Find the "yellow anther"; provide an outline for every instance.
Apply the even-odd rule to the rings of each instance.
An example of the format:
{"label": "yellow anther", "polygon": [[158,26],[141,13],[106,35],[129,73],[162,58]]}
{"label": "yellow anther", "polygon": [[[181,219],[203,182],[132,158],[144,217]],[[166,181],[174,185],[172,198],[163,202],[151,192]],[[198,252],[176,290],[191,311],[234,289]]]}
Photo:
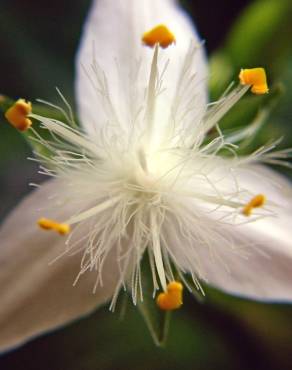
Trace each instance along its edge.
{"label": "yellow anther", "polygon": [[12,106],[6,111],[5,116],[9,123],[17,129],[21,131],[25,131],[26,130],[32,125],[32,121],[27,117],[32,111],[32,106],[30,102],[26,102],[24,99],[20,99],[15,102],[13,106]]}
{"label": "yellow anther", "polygon": [[242,212],[245,216],[249,216],[251,215],[254,208],[258,208],[264,206],[265,202],[266,204],[266,199],[265,195],[261,194],[258,194],[247,203],[243,209]]}
{"label": "yellow anther", "polygon": [[252,86],[251,91],[255,94],[262,95],[260,94],[265,94],[269,92],[267,81],[266,73],[264,68],[255,68],[251,69],[242,69],[239,75],[240,83],[243,85],[250,85]]}
{"label": "yellow anther", "polygon": [[62,235],[65,235],[69,233],[71,229],[70,230],[70,225],[62,223],[59,223],[53,220],[44,218],[40,218],[37,223],[42,229],[47,230],[52,230],[57,232]]}
{"label": "yellow anther", "polygon": [[149,31],[144,33],[142,37],[142,40],[144,44],[150,47],[154,47],[158,43],[162,48],[166,48],[172,44],[176,42],[175,37],[171,32],[165,25],[162,24],[157,26]]}
{"label": "yellow anther", "polygon": [[182,296],[183,291],[183,287],[181,283],[176,281],[174,281],[169,283],[167,287],[167,291],[159,294],[156,300],[156,302],[158,306],[161,310],[174,310],[180,308],[180,307],[183,303]]}

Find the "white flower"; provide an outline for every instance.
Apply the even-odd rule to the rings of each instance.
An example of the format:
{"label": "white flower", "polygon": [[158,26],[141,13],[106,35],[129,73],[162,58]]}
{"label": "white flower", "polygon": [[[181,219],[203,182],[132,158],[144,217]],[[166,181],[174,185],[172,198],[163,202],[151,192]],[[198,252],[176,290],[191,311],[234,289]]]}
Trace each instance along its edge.
{"label": "white flower", "polygon": [[[249,130],[224,138],[217,123],[225,114],[249,89],[250,85],[239,85],[214,104],[208,104],[206,84],[207,74],[203,49],[189,20],[173,0],[100,0],[94,2],[86,24],[77,60],[77,100],[83,131],[77,129],[69,111],[67,123],[31,114],[53,137],[48,142],[31,129],[35,139],[53,155],[39,158],[44,164],[42,171],[53,178],[26,198],[8,218],[1,229],[0,272],[0,348],[6,349],[20,344],[35,336],[89,313],[109,300],[113,309],[121,287],[125,287],[131,292],[134,303],[143,295],[140,266],[142,257],[148,254],[152,273],[154,290],[166,289],[176,272],[184,283],[184,273],[190,274],[198,290],[202,290],[200,282],[204,281],[227,292],[256,299],[288,301],[292,298],[291,187],[284,178],[258,163],[276,161],[285,156],[286,152],[269,153],[273,146],[262,148],[248,157],[238,157],[236,143],[250,134]],[[143,33],[159,24],[166,25],[175,37],[175,43],[166,49],[144,46],[141,39]],[[40,230],[35,223],[41,216],[40,225],[65,233],[73,229],[67,238]],[[207,132],[214,130],[213,140],[208,139]],[[221,157],[223,151],[230,153],[229,157]],[[53,224],[51,218],[62,223]]]}

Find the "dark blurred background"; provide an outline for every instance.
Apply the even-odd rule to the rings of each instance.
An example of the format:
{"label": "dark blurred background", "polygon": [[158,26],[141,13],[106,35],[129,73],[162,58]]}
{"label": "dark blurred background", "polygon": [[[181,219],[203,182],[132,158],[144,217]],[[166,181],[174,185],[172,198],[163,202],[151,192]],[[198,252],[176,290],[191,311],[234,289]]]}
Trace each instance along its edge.
{"label": "dark blurred background", "polygon": [[[1,26],[0,46],[2,51],[1,56],[1,89],[11,95],[18,95],[31,97],[51,95],[56,84],[63,89],[66,95],[72,95],[73,85],[74,57],[83,22],[91,0],[80,0],[76,1],[64,0],[52,0],[48,1],[32,0],[27,1],[17,0],[0,0],[0,22]],[[202,37],[206,42],[207,49],[210,53],[219,46],[224,40],[225,35],[235,18],[244,6],[251,1],[245,0],[226,0],[222,1],[208,0],[197,0],[191,1],[185,0],[181,2],[188,11],[195,21]]]}
{"label": "dark blurred background", "polygon": [[[210,289],[206,303],[198,305],[192,297],[187,298],[183,309],[176,313],[171,325],[169,339],[165,349],[155,348],[144,323],[131,304],[123,321],[118,314],[110,314],[106,308],[87,319],[81,320],[65,328],[35,340],[20,349],[0,357],[0,370],[130,370],[134,369],[145,370],[216,370],[285,370],[291,369],[292,357],[292,308],[288,305],[267,305],[230,297]],[[54,0],[46,1],[0,0],[0,93],[16,98],[23,97],[32,100],[40,98],[56,102],[55,86],[59,87],[74,107],[74,57],[83,22],[90,0]],[[40,180],[36,166],[25,159],[32,152],[21,136],[0,118],[0,218],[4,217],[23,195],[29,191],[28,182]],[[195,21],[208,50],[210,56],[219,55],[219,50],[226,45],[226,38],[242,11],[257,1],[237,0],[198,0],[190,1],[184,0],[183,4]],[[285,108],[279,110],[275,121],[287,123],[292,111]],[[268,53],[273,47],[272,38],[264,48]],[[291,33],[284,29],[282,33],[290,43]],[[279,44],[283,44],[283,37],[278,37]],[[263,7],[271,1],[261,1]],[[276,61],[272,66],[281,64],[275,56]],[[285,73],[286,78],[278,77],[286,81],[290,80]],[[291,77],[291,67],[287,73]]]}

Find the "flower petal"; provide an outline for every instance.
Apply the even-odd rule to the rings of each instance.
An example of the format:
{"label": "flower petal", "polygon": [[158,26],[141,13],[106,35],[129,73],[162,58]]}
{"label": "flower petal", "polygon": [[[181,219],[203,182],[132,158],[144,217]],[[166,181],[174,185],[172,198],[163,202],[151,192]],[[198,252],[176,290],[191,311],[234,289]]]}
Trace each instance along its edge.
{"label": "flower petal", "polygon": [[[86,23],[77,58],[77,72],[76,89],[79,112],[82,123],[89,132],[94,133],[99,128],[110,121],[115,124],[118,119],[120,124],[129,124],[127,113],[133,106],[138,110],[139,106],[132,100],[137,100],[137,95],[144,95],[149,79],[151,62],[153,55],[153,49],[142,45],[141,39],[144,32],[150,30],[158,24],[166,24],[176,37],[176,44],[160,51],[164,61],[161,66],[162,70],[165,62],[170,61],[163,79],[165,82],[166,94],[169,98],[173,98],[191,42],[198,43],[199,39],[190,20],[173,0],[94,0]],[[190,75],[197,74],[197,79],[200,83],[199,89],[206,101],[206,65],[204,51],[200,46],[191,62]]]}
{"label": "flower petal", "polygon": [[[270,203],[269,209],[275,212],[275,216],[261,218],[253,221],[234,225],[223,222],[217,232],[217,238],[212,237],[212,219],[210,219],[210,233],[208,237],[209,245],[198,243],[194,248],[199,277],[206,281],[211,285],[229,293],[257,300],[274,301],[292,301],[292,295],[292,199],[292,193],[291,184],[282,176],[264,166],[255,165],[237,170],[237,179],[240,184],[255,193],[264,193]],[[180,258],[177,245],[170,248],[175,251],[176,258],[186,271],[194,271],[193,261]],[[174,238],[170,234],[169,243]]]}
{"label": "flower petal", "polygon": [[[52,264],[48,264],[64,251],[66,238],[51,232],[40,230],[36,225],[36,221],[42,214],[33,210],[37,208],[42,209],[48,206],[48,194],[54,194],[59,185],[57,181],[53,179],[28,196],[24,200],[8,218],[1,229],[0,234],[1,245],[0,250],[0,294],[1,298],[0,313],[0,350],[5,350],[18,346],[36,336],[65,324],[77,318],[88,314],[111,297],[117,284],[116,267],[111,265],[110,256],[107,260],[103,277],[103,288],[98,288],[96,292],[92,293],[96,277],[96,272],[87,272],[81,277],[76,286],[72,286],[77,274],[80,270],[80,254],[72,256],[64,256]],[[68,207],[64,207],[56,217],[68,217]],[[77,231],[83,234],[84,230],[80,227]],[[47,212],[45,216],[51,216]]]}

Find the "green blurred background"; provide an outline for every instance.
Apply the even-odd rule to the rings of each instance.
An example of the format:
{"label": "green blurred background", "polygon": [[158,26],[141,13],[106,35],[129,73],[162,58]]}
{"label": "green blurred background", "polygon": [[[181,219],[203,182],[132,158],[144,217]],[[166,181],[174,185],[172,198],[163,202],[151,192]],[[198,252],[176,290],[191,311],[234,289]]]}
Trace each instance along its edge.
{"label": "green blurred background", "polygon": [[[34,369],[67,370],[159,370],[190,369],[197,370],[222,369],[247,370],[292,369],[292,306],[277,304],[262,304],[228,296],[210,289],[204,304],[197,303],[194,298],[188,296],[182,310],[174,314],[165,348],[156,348],[138,311],[130,305],[122,319],[119,313],[112,314],[105,308],[88,318],[35,340],[23,347],[0,357],[0,370]],[[283,137],[282,147],[292,146],[291,126],[292,122],[292,53],[291,46],[292,24],[292,0],[219,1],[215,0],[185,0],[183,4],[194,18],[202,36],[205,40],[211,63],[210,95],[215,99],[236,75],[241,67],[266,66],[272,84],[285,93],[273,101],[273,111],[251,145],[260,144],[272,138]],[[85,15],[89,5],[90,0],[56,0],[46,1],[0,0],[0,92],[15,98],[24,97],[34,101],[37,97],[58,103],[55,86],[59,87],[74,107],[74,56]],[[28,183],[43,180],[37,173],[37,167],[25,158],[32,154],[23,138],[0,117],[0,218],[4,217],[24,194],[29,191]],[[271,110],[272,105],[264,99],[256,98],[251,101],[249,96],[224,120],[223,125],[227,129],[235,125],[240,127],[246,125],[265,107]]]}

